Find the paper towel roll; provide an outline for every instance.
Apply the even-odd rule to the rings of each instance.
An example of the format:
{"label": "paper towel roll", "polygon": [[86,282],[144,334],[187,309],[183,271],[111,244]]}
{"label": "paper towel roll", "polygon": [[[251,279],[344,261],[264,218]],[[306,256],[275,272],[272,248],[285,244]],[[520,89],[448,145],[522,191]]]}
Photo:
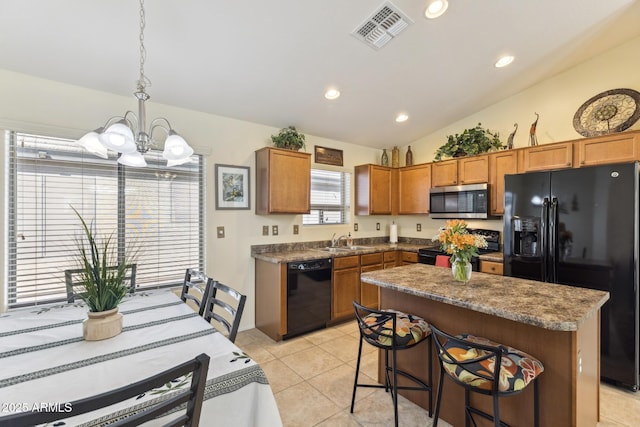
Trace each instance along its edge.
{"label": "paper towel roll", "polygon": [[390,227],[390,243],[397,243],[398,241],[397,225],[394,222]]}

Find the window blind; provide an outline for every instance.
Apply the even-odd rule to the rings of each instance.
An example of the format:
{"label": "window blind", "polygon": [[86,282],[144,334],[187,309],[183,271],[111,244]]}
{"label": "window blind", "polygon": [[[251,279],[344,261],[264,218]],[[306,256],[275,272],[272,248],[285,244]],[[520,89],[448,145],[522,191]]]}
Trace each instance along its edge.
{"label": "window blind", "polygon": [[350,222],[350,173],[315,169],[311,169],[311,194],[310,194],[311,206],[310,213],[303,215],[303,225],[328,224],[345,224]]}
{"label": "window blind", "polygon": [[101,237],[112,233],[122,259],[125,250],[133,246],[139,249],[136,283],[140,287],[153,287],[180,283],[187,267],[204,268],[203,171],[201,156],[192,156],[191,163],[171,168],[163,167],[161,153],[154,151],[145,154],[148,168],[132,168],[119,165],[114,154],[108,159],[101,159],[85,152],[72,140],[10,132],[10,143],[8,239],[8,302],[10,307],[67,299],[63,270],[77,268],[75,239],[81,235],[80,221],[71,208],[76,209]]}

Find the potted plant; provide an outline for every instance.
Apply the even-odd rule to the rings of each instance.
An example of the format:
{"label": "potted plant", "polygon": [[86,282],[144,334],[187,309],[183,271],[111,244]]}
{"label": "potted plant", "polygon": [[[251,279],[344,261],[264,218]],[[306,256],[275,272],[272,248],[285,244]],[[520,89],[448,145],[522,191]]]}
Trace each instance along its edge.
{"label": "potted plant", "polygon": [[505,148],[499,138],[499,134],[483,128],[479,122],[476,127],[469,129],[465,129],[462,134],[451,135],[447,136],[447,143],[441,146],[436,152],[435,161],[439,161],[444,157],[458,157],[468,155],[475,155]]}
{"label": "potted plant", "polygon": [[76,257],[80,272],[80,281],[75,287],[79,290],[74,293],[89,307],[88,318],[83,323],[83,337],[87,340],[99,340],[109,338],[120,333],[122,329],[122,316],[118,311],[118,305],[130,290],[125,281],[126,267],[132,260],[128,259],[118,263],[117,258],[117,245],[112,244],[113,233],[107,237],[96,239],[91,228],[76,209],[72,208],[81,221],[84,235],[75,239],[78,252]]}
{"label": "potted plant", "polygon": [[305,148],[305,135],[301,133],[293,126],[289,126],[289,127],[281,129],[277,135],[272,135],[271,139],[275,147],[280,148],[288,149],[296,151],[300,150],[301,148]]}

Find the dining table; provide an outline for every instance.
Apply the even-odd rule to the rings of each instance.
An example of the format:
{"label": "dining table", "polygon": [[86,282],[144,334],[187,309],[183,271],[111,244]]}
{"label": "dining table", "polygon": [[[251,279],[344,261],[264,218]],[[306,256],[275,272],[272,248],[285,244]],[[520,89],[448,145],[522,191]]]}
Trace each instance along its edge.
{"label": "dining table", "polygon": [[[87,307],[83,302],[59,303],[14,309],[0,314],[0,426],[4,426],[2,416],[21,411],[35,411],[68,410],[72,401],[124,386],[148,377],[205,353],[210,357],[200,421],[200,426],[282,426],[281,419],[274,395],[264,372],[257,363],[167,288],[128,294],[118,307],[123,317],[123,328],[119,335],[105,340],[89,341],[83,339],[82,323],[87,317]],[[176,391],[190,387],[190,379],[182,378],[123,402],[94,412],[67,418],[54,425],[75,426],[104,426],[159,401],[170,398]],[[154,420],[150,425],[163,425],[169,416]]]}

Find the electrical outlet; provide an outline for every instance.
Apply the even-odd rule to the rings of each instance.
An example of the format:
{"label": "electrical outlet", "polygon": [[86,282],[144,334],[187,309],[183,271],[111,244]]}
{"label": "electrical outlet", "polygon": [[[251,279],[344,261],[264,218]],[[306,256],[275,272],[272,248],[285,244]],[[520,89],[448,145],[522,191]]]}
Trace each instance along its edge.
{"label": "electrical outlet", "polygon": [[295,224],[293,226],[293,234],[295,235],[299,234],[299,225]]}
{"label": "electrical outlet", "polygon": [[273,225],[272,228],[272,234],[273,236],[277,236],[278,234],[278,225]]}
{"label": "electrical outlet", "polygon": [[358,223],[354,223],[354,231],[358,231]]}
{"label": "electrical outlet", "polygon": [[380,223],[376,223],[376,230],[378,230],[379,232],[380,228]]}
{"label": "electrical outlet", "polygon": [[268,225],[264,225],[262,228],[262,235],[264,236],[268,236],[269,234],[269,229]]}
{"label": "electrical outlet", "polygon": [[217,229],[217,238],[223,238],[225,237],[225,233],[224,226],[218,226]]}
{"label": "electrical outlet", "polygon": [[419,232],[421,232],[421,224],[419,223],[417,224],[416,225],[416,230]]}

